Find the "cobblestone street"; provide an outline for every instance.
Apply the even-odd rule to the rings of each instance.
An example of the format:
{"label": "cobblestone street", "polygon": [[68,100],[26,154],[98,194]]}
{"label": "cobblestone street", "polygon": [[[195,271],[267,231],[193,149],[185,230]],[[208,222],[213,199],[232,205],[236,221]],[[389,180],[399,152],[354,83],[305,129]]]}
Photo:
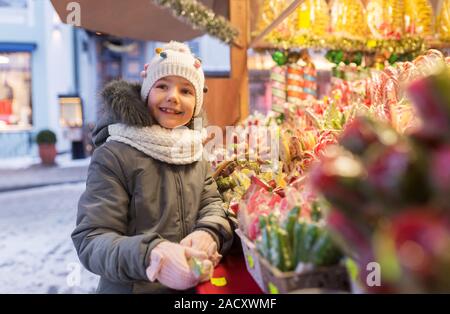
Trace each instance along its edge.
{"label": "cobblestone street", "polygon": [[94,293],[99,277],[84,269],[80,264],[71,240],[70,235],[75,225],[77,205],[78,200],[85,187],[85,183],[78,183],[74,184],[65,184],[8,192],[0,193],[0,293]]}

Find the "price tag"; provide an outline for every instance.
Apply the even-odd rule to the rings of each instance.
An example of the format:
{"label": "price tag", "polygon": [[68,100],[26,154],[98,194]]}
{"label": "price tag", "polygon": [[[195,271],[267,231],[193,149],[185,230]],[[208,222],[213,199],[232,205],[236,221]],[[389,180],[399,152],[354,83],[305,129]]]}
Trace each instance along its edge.
{"label": "price tag", "polygon": [[345,264],[348,272],[352,280],[355,281],[357,280],[359,271],[358,269],[358,265],[352,259],[348,258],[347,257]]}
{"label": "price tag", "polygon": [[254,261],[252,255],[248,254],[247,256],[247,260],[249,267],[253,269],[254,267]]}
{"label": "price tag", "polygon": [[218,287],[222,287],[227,285],[227,281],[225,277],[218,277],[216,278],[211,278],[210,280],[211,284]]}
{"label": "price tag", "polygon": [[279,290],[278,289],[273,283],[269,282],[268,285],[270,295],[271,294],[279,294]]}

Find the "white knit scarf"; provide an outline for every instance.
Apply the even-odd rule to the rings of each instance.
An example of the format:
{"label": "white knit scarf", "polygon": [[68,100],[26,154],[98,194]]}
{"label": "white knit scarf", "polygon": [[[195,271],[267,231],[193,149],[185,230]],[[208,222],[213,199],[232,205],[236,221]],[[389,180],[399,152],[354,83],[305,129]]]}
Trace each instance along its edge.
{"label": "white knit scarf", "polygon": [[182,165],[192,163],[201,159],[203,151],[202,141],[206,131],[193,130],[185,128],[169,129],[164,128],[158,125],[153,125],[149,127],[134,127],[122,124],[113,124],[108,126],[109,136],[106,141],[113,140],[127,144],[155,159],[171,164]]}

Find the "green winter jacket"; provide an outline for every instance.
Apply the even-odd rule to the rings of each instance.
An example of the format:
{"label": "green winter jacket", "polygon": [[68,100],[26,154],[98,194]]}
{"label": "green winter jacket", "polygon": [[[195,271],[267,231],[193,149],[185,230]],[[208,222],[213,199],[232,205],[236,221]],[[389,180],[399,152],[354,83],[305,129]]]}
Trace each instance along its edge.
{"label": "green winter jacket", "polygon": [[107,125],[119,122],[136,126],[148,126],[152,123],[147,112],[145,103],[140,100],[140,86],[127,83],[123,81],[116,81],[108,85],[103,92],[105,107],[102,117],[94,131],[94,143],[96,147],[89,167],[86,188],[79,201],[76,227],[72,234],[72,239],[81,262],[90,271],[101,276],[97,292],[102,293],[169,293],[176,292],[156,282],[152,283],[145,277],[151,250],[163,240],[178,242],[194,230],[204,230],[210,233],[218,244],[220,253],[223,254],[231,247],[233,236],[230,224],[222,207],[222,202],[208,162],[200,161],[187,165],[172,165],[156,160],[126,144],[114,141],[105,142],[108,136]]}

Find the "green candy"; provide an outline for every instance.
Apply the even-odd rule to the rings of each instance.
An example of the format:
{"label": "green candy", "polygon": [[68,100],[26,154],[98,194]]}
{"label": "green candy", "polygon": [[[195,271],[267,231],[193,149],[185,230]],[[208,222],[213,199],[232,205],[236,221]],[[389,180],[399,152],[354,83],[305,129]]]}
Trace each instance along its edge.
{"label": "green candy", "polygon": [[361,65],[363,56],[362,52],[356,52],[354,56],[353,61],[357,66]]}
{"label": "green candy", "polygon": [[333,242],[329,233],[327,232],[322,234],[316,242],[313,247],[311,251],[311,261],[317,266],[329,266],[337,264],[342,257],[342,255],[340,251]]}
{"label": "green candy", "polygon": [[338,50],[340,51],[336,51],[335,56],[334,54],[335,60],[334,64],[338,64],[343,61],[344,53],[342,50]]}
{"label": "green candy", "polygon": [[327,60],[334,63],[335,59],[336,51],[334,50],[330,50],[326,53],[325,57]]}
{"label": "green candy", "polygon": [[281,269],[283,272],[288,271],[294,270],[294,266],[293,259],[291,245],[290,246],[288,235],[286,231],[282,229],[277,229],[278,234],[278,238],[280,243],[280,247],[281,263],[282,264]]}
{"label": "green candy", "polygon": [[306,263],[311,261],[311,251],[316,241],[319,237],[321,232],[320,228],[315,224],[308,224],[304,232],[304,236],[300,246],[299,258],[301,262],[305,262]]}
{"label": "green candy", "polygon": [[283,264],[282,260],[281,249],[281,244],[279,240],[278,233],[276,228],[271,228],[269,231],[270,251],[269,249],[270,259],[270,263],[277,268],[281,270]]}
{"label": "green candy", "polygon": [[288,60],[287,55],[280,51],[277,51],[272,54],[272,58],[276,63],[277,65],[281,66],[285,64],[286,64],[287,60]]}
{"label": "green candy", "polygon": [[399,57],[397,54],[394,53],[389,57],[388,62],[391,64],[393,64],[398,61]]}
{"label": "green candy", "polygon": [[286,230],[288,236],[289,242],[291,247],[293,247],[294,237],[294,230],[295,224],[298,219],[298,218],[300,211],[300,207],[296,206],[289,212],[289,213],[286,218],[284,225],[284,229]]}
{"label": "green candy", "polygon": [[312,221],[317,222],[322,218],[322,213],[319,205],[317,201],[314,201],[312,204],[312,208],[311,215]]}
{"label": "green candy", "polygon": [[302,242],[304,239],[306,229],[307,225],[304,221],[301,221],[297,220],[294,226],[294,230],[293,249],[293,255],[294,263],[295,267],[300,261],[300,257]]}

